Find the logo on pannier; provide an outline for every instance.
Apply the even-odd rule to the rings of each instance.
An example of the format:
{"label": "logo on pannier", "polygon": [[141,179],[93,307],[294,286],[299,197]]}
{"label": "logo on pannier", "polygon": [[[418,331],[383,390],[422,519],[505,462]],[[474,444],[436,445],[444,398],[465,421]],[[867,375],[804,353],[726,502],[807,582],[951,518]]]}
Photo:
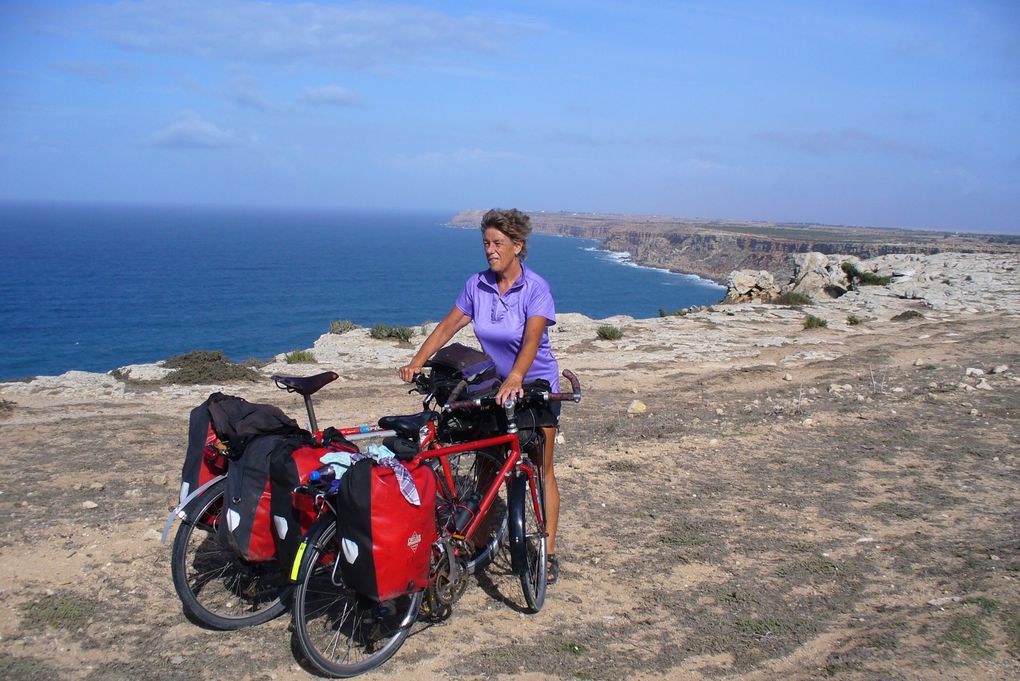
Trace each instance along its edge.
{"label": "logo on pannier", "polygon": [[413,552],[417,552],[416,551],[418,547],[421,542],[421,537],[420,533],[416,532],[409,537],[407,541],[407,545]]}

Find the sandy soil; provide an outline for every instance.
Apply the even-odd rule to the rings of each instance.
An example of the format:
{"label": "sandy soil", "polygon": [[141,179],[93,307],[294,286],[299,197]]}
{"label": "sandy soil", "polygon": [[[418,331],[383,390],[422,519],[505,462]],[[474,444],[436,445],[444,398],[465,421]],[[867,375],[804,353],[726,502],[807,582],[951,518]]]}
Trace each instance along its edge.
{"label": "sandy soil", "polygon": [[[540,615],[523,615],[520,588],[501,560],[474,581],[449,619],[440,625],[419,625],[394,659],[368,678],[431,679],[1008,679],[1020,677],[1020,320],[1015,311],[940,314],[894,323],[887,314],[848,328],[839,308],[825,307],[831,328],[803,330],[801,312],[745,306],[683,318],[614,321],[626,332],[621,342],[597,341],[582,319],[568,319],[579,335],[553,338],[563,366],[576,369],[586,389],[581,405],[566,405],[557,465],[563,499],[559,547],[563,573]],[[202,630],[184,618],[169,575],[169,547],[159,544],[158,533],[176,496],[189,409],[213,388],[20,389],[7,385],[0,422],[0,447],[6,470],[0,489],[0,677],[16,679],[303,679],[311,676],[293,657],[287,616],[260,627],[229,633]],[[389,368],[342,367],[343,379],[322,391],[320,422],[359,423],[386,413],[410,413],[418,407]],[[266,383],[226,387],[253,401],[271,401],[303,420],[300,403]],[[722,327],[732,330],[727,342],[693,352]],[[689,353],[667,340],[689,335]],[[634,399],[648,406],[643,414],[627,414]]]}

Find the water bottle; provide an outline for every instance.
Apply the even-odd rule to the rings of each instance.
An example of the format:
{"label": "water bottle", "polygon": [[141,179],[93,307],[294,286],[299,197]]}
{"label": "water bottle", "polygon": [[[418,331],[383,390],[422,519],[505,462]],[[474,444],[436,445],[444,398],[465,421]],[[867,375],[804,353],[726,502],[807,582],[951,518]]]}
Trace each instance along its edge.
{"label": "water bottle", "polygon": [[458,532],[465,530],[477,513],[480,505],[481,497],[476,491],[464,498],[462,505],[459,506],[456,512],[454,522]]}
{"label": "water bottle", "polygon": [[336,473],[335,468],[328,464],[310,472],[308,482],[312,485],[318,485],[324,487],[329,487],[336,478]]}

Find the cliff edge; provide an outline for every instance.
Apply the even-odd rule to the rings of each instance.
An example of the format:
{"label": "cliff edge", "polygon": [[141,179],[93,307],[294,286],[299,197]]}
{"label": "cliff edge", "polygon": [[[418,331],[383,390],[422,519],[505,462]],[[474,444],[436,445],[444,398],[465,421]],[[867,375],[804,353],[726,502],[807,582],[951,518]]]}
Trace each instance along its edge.
{"label": "cliff edge", "polygon": [[[536,211],[528,213],[537,232],[598,240],[606,250],[629,253],[636,264],[697,275],[725,285],[730,272],[737,270],[767,270],[783,281],[793,275],[793,255],[812,252],[853,256],[863,260],[891,254],[982,253],[1020,253],[1020,235],[987,235],[814,224],[686,219],[673,217]],[[470,208],[459,213],[449,221],[454,226],[477,227],[484,211]]]}

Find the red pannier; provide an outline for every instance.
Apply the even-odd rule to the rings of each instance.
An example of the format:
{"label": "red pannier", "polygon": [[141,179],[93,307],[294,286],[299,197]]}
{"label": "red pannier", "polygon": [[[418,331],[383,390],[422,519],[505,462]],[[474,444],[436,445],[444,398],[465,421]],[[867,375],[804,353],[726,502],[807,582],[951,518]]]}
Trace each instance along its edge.
{"label": "red pannier", "polygon": [[337,535],[340,545],[340,561],[342,575],[346,584],[361,594],[379,602],[424,589],[428,583],[431,548],[437,536],[435,521],[436,480],[432,469],[424,465],[408,468],[421,503],[416,507],[403,496],[395,471],[366,458],[354,464],[341,478],[337,511]]}
{"label": "red pannier", "polygon": [[[323,448],[304,446],[288,451],[286,447],[275,449],[270,457],[269,475],[255,504],[244,500],[236,504],[227,501],[227,513],[234,512],[252,517],[250,523],[239,521],[230,532],[232,545],[243,559],[256,562],[273,560],[279,555],[284,564],[292,560],[301,538],[317,516],[312,496],[293,493],[294,488],[308,482],[310,472],[322,466],[320,458],[328,452]],[[233,525],[229,516],[226,525]]]}

